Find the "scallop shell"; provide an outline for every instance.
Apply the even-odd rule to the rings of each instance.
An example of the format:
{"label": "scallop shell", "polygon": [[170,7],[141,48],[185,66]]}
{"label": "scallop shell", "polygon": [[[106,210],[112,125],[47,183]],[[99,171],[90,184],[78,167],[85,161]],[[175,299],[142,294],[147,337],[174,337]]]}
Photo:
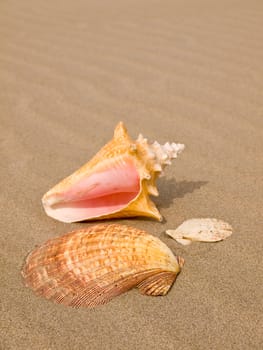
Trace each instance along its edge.
{"label": "scallop shell", "polygon": [[232,234],[232,227],[227,223],[223,221],[212,218],[203,218],[199,219],[190,219],[183,222],[177,229],[173,230],[167,230],[166,233],[173,238],[179,243],[185,245],[189,245],[193,241],[210,242],[214,242],[224,240]]}
{"label": "scallop shell", "polygon": [[121,294],[134,287],[138,288],[143,295],[166,295],[179,273],[184,262],[182,258],[174,256],[170,249],[157,238],[144,231],[129,226],[114,224],[108,225],[100,224],[89,228],[76,231],[50,240],[30,253],[23,268],[22,273],[25,283],[29,287],[38,295],[62,304],[77,307],[83,306],[92,307],[109,302],[112,298]]}
{"label": "scallop shell", "polygon": [[135,142],[129,137],[125,128],[121,121],[115,129],[114,136],[112,140],[107,144],[87,163],[78,170],[55,186],[43,196],[42,201],[45,210],[48,215],[60,221],[67,222],[73,222],[94,219],[100,219],[121,217],[144,216],[154,218],[161,221],[162,218],[154,203],[149,199],[149,195],[158,196],[158,191],[156,185],[156,180],[162,172],[166,165],[171,164],[171,160],[176,157],[184,148],[183,144],[167,143],[163,146],[156,142],[149,144],[141,134]]}

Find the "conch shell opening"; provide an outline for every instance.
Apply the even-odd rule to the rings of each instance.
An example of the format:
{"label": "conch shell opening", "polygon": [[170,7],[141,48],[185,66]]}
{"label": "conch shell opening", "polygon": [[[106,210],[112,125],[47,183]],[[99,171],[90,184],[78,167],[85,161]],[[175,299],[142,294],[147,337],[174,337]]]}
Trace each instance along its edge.
{"label": "conch shell opening", "polygon": [[122,122],[120,122],[115,129],[114,136],[112,140],[108,143],[87,163],[71,175],[59,183],[45,194],[42,201],[45,210],[48,215],[60,221],[67,222],[73,222],[94,219],[116,218],[121,217],[144,216],[153,218],[161,221],[162,218],[154,203],[150,200],[149,195],[158,196],[158,191],[156,185],[156,180],[162,173],[165,166],[171,164],[171,160],[176,157],[184,148],[184,144],[168,143],[161,145],[157,142],[150,144],[141,134],[134,142],[129,136]]}
{"label": "conch shell opening", "polygon": [[22,270],[22,275],[26,286],[31,288],[35,294],[58,303],[75,307],[91,307],[107,303],[113,298],[133,288],[137,287],[142,294],[155,296],[160,295],[166,295],[180,272],[183,262],[182,258],[174,256],[170,249],[160,240],[146,232],[130,226],[114,224],[109,225],[99,224],[86,229],[78,230],[50,240],[30,253]]}

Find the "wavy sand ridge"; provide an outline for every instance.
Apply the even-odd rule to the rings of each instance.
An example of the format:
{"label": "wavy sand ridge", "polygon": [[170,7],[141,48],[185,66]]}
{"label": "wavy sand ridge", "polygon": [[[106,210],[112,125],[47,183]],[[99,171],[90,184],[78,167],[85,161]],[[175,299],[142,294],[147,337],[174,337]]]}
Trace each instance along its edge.
{"label": "wavy sand ridge", "polygon": [[[0,8],[0,100],[2,180],[3,185],[0,200],[3,227],[1,231],[1,295],[4,332],[0,337],[3,349],[71,349],[75,348],[108,349],[197,349],[260,349],[260,333],[258,329],[262,290],[259,280],[262,239],[259,219],[263,202],[259,192],[262,174],[263,29],[262,25],[263,3],[258,0],[247,1],[173,0],[116,0],[100,1],[90,0],[18,1],[1,1]],[[161,237],[174,251],[185,257],[186,265],[178,284],[165,298],[145,299],[132,292],[93,312],[74,311],[50,305],[32,296],[21,286],[19,271],[24,256],[37,245],[61,233],[75,229],[82,225],[64,226],[45,216],[40,205],[40,199],[46,190],[91,158],[112,135],[113,126],[122,119],[135,138],[140,131],[152,140],[183,142],[187,147],[185,153],[176,166],[168,168],[167,178],[160,180],[160,195],[156,202],[166,220],[163,224],[135,220],[128,222]],[[188,249],[179,247],[160,234],[188,218],[200,216],[217,217],[231,223],[234,229],[234,235],[224,243],[208,246],[198,244]]]}

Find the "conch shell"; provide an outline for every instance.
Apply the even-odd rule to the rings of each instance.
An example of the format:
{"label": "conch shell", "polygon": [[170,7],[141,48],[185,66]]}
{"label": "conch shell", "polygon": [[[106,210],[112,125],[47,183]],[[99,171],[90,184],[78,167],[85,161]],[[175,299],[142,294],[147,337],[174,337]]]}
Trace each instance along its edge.
{"label": "conch shell", "polygon": [[167,230],[166,233],[173,238],[179,243],[186,245],[190,245],[193,241],[208,242],[215,242],[220,241],[225,239],[231,235],[233,230],[231,226],[226,222],[212,218],[201,218],[199,219],[190,219],[183,222],[177,229],[171,230]]}
{"label": "conch shell", "polygon": [[114,224],[109,225],[101,224],[86,229],[82,229],[48,241],[30,253],[23,268],[22,273],[26,286],[31,288],[35,294],[65,305],[76,307],[84,306],[91,307],[107,303],[113,298],[137,286],[142,294],[155,296],[166,295],[179,273],[184,262],[182,258],[174,256],[170,249],[157,238],[144,231],[129,226]]}
{"label": "conch shell", "polygon": [[123,217],[142,216],[154,218],[161,221],[162,218],[154,203],[149,199],[149,195],[158,196],[158,191],[156,187],[156,179],[162,172],[165,166],[171,163],[171,159],[176,158],[179,153],[184,149],[184,145],[175,143],[160,145],[157,141],[150,145],[141,134],[135,142],[129,137],[125,128],[121,121],[115,129],[114,135],[113,139],[100,150],[91,160],[70,176],[59,183],[45,194],[42,200],[45,211],[50,216],[60,221],[67,222],[73,222],[94,219],[99,219]]}

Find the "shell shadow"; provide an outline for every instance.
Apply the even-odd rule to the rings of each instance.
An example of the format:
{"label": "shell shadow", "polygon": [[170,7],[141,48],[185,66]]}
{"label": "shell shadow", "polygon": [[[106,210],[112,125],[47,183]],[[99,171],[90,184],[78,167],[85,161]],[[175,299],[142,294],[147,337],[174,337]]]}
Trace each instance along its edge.
{"label": "shell shadow", "polygon": [[194,192],[196,190],[200,189],[200,188],[208,183],[208,181],[189,181],[185,180],[181,181],[176,181],[176,179],[174,178],[168,179],[162,178],[158,180],[159,197],[154,198],[154,201],[156,205],[160,208],[167,208],[172,204],[174,199],[177,198],[183,198],[186,194]]}

